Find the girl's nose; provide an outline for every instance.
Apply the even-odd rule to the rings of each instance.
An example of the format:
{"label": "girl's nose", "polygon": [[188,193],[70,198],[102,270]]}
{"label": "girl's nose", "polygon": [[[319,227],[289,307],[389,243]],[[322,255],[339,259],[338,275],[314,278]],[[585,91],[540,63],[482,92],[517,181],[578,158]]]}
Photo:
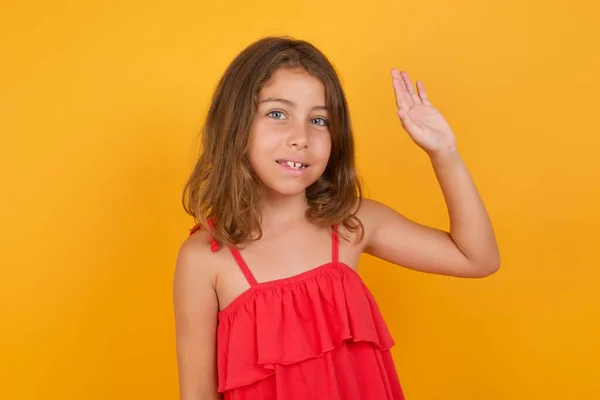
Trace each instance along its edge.
{"label": "girl's nose", "polygon": [[300,148],[306,148],[308,141],[308,135],[307,128],[306,124],[299,124],[299,126],[295,127],[292,132],[290,136],[288,144],[293,147]]}

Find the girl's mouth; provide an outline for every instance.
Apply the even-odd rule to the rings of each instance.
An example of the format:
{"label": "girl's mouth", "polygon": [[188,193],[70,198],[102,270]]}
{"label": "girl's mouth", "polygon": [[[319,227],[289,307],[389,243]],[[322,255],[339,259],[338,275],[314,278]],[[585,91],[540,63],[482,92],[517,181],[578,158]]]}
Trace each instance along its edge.
{"label": "girl's mouth", "polygon": [[276,160],[277,163],[285,167],[290,168],[294,170],[298,170],[307,168],[310,165],[301,162],[297,162],[285,160]]}

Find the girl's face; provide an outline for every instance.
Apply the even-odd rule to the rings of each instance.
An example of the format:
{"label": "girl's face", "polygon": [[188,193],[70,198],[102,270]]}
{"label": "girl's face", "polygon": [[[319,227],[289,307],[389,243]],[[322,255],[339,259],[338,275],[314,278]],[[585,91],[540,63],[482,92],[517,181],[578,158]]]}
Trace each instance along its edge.
{"label": "girl's face", "polygon": [[259,93],[257,113],[250,132],[249,149],[249,160],[251,166],[270,194],[289,195],[305,194],[306,188],[316,181],[325,171],[331,150],[331,140],[328,124],[328,115],[326,107],[324,86],[320,81],[302,69],[291,69],[281,68],[275,72]]}

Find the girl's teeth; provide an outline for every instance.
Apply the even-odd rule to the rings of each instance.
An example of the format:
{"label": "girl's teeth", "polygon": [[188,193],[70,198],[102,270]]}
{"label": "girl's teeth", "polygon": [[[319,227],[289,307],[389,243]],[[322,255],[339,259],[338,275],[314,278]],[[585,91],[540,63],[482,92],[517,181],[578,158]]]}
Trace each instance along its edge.
{"label": "girl's teeth", "polygon": [[289,166],[292,168],[297,169],[302,167],[303,165],[302,163],[292,162],[293,161],[288,161],[287,164]]}

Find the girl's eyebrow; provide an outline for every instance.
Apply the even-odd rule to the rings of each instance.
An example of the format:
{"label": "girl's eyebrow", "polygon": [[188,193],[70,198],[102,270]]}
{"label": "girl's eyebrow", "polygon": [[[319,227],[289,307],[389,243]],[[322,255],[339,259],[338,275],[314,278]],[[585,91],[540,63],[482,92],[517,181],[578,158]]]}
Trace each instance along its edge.
{"label": "girl's eyebrow", "polygon": [[[297,105],[293,102],[289,100],[281,98],[276,98],[270,97],[259,101],[259,104],[270,102],[277,102],[285,104],[293,108]],[[323,105],[319,105],[312,108],[314,110],[323,110],[327,111],[328,109],[327,107]]]}

